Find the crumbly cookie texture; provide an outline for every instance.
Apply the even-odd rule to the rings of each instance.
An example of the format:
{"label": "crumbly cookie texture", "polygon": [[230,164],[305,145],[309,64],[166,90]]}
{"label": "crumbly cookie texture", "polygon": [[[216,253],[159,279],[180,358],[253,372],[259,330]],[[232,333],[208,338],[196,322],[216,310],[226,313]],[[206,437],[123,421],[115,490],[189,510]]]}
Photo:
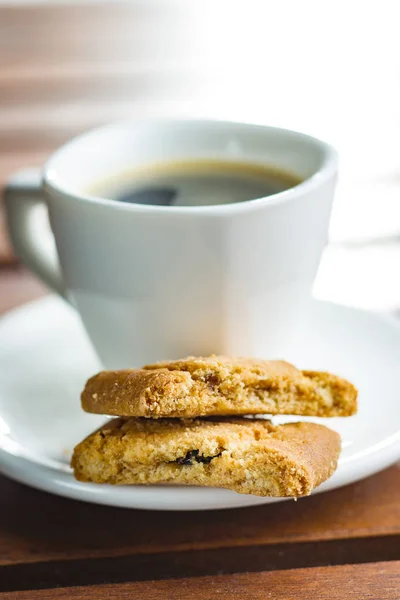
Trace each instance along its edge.
{"label": "crumbly cookie texture", "polygon": [[309,495],[313,489],[332,475],[336,468],[340,450],[340,438],[337,433],[321,425],[303,422],[274,426],[267,420],[250,418],[174,419],[151,420],[140,418],[114,419],[89,436],[75,448],[71,464],[76,478],[81,481],[114,484],[171,484],[209,486],[227,488],[243,494],[295,497]]}
{"label": "crumbly cookie texture", "polygon": [[268,361],[245,358],[230,358],[222,356],[206,357],[190,357],[174,362],[161,362],[136,370],[104,371],[89,379],[81,396],[83,409],[88,412],[116,416],[128,416],[158,418],[178,417],[187,418],[212,415],[278,414],[304,415],[324,417],[349,416],[357,411],[357,391],[351,383],[333,374],[313,371],[300,371],[291,364],[281,361]]}

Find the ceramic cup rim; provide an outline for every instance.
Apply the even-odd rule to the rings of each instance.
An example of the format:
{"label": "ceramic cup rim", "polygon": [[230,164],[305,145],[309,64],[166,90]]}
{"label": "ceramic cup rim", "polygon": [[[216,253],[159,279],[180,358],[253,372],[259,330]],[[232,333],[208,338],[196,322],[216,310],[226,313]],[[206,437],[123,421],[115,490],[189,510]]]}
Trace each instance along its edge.
{"label": "ceramic cup rim", "polygon": [[[293,130],[276,127],[245,122],[197,119],[133,119],[118,121],[94,128],[70,139],[52,154],[45,164],[42,177],[43,187],[47,193],[60,195],[70,200],[123,212],[135,212],[143,214],[162,214],[166,216],[191,215],[224,215],[243,212],[268,206],[291,202],[321,186],[325,182],[333,177],[337,170],[338,157],[337,152],[331,145],[315,137]],[[106,134],[115,128],[125,127],[130,129],[145,125],[153,127],[207,127],[241,129],[249,131],[263,131],[267,134],[290,136],[304,144],[305,149],[311,145],[321,153],[321,162],[318,169],[298,184],[286,190],[267,196],[238,203],[191,206],[163,206],[132,204],[124,203],[86,193],[82,191],[77,192],[70,187],[58,175],[60,164],[67,159],[73,159],[74,150],[78,144],[84,144],[93,136]]]}

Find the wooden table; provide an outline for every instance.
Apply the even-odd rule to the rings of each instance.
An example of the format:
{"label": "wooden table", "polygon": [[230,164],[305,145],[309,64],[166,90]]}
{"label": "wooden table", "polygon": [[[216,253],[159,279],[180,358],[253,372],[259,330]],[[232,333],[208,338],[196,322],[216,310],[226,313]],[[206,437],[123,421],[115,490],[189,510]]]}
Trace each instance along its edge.
{"label": "wooden table", "polygon": [[[199,599],[218,598],[281,599],[400,599],[400,467],[393,467],[375,476],[339,490],[298,501],[238,510],[201,513],[161,513],[108,508],[68,500],[37,491],[0,477],[0,584],[1,598],[135,598],[155,600],[159,598]],[[54,147],[83,128],[133,112],[131,108],[157,106],[179,88],[182,98],[195,92],[197,82],[175,75],[163,82],[164,96],[151,82],[152,65],[170,60],[176,50],[165,43],[162,59],[152,51],[150,42],[138,49],[140,32],[149,32],[145,38],[151,41],[154,8],[134,5],[0,8],[0,177],[3,182],[12,169],[29,164],[40,164]],[[44,287],[18,265],[2,232],[0,236],[0,313],[45,293]],[[167,24],[172,15],[163,7],[157,13]]]}

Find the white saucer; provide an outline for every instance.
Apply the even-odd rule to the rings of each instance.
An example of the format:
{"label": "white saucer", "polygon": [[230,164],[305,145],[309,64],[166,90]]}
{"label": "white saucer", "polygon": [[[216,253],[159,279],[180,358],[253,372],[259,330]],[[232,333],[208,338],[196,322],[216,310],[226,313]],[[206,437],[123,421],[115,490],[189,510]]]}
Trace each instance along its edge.
{"label": "white saucer", "polygon": [[[133,508],[175,510],[195,510],[239,507],[266,503],[280,500],[241,495],[226,490],[207,488],[163,486],[144,487],[136,486],[117,487],[78,483],[73,477],[68,464],[73,446],[104,421],[104,417],[86,414],[80,409],[79,395],[86,378],[100,368],[75,312],[59,298],[48,297],[8,313],[0,322],[0,468],[3,473],[28,485],[61,495],[91,502]],[[314,301],[312,317],[298,350],[289,359],[304,368],[331,370],[351,379],[359,389],[359,413],[353,418],[323,421],[342,434],[343,450],[338,471],[317,491],[327,491],[358,480],[381,470],[400,459],[400,408],[398,378],[400,359],[400,325],[394,320],[331,304]]]}

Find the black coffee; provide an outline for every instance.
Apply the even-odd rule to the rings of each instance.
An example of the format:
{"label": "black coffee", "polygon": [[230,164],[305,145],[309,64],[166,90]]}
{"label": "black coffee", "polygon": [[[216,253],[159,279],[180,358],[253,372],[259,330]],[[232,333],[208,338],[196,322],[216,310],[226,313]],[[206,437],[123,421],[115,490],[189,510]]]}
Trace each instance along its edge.
{"label": "black coffee", "polygon": [[210,161],[187,161],[160,164],[118,174],[93,184],[85,190],[88,194],[121,202],[165,206],[197,206],[230,204],[269,196],[286,190],[300,183],[302,179],[295,174],[271,167],[250,163]]}

